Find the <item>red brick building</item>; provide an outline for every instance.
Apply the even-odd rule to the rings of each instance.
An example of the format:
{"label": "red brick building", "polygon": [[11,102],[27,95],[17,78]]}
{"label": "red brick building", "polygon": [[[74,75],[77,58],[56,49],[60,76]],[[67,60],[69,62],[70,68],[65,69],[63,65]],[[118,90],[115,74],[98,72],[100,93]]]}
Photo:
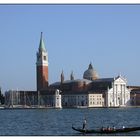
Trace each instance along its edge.
{"label": "red brick building", "polygon": [[41,35],[39,47],[37,54],[36,71],[37,69],[37,91],[43,90],[47,88],[49,83],[48,82],[48,54],[46,50],[42,35],[42,33],[41,31]]}

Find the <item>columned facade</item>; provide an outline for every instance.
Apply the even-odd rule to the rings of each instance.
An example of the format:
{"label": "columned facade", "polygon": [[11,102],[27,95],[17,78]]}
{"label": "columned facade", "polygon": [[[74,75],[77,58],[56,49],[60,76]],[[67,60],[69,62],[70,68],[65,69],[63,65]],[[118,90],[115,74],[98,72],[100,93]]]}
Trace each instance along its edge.
{"label": "columned facade", "polygon": [[109,107],[115,107],[126,106],[130,105],[130,92],[128,88],[126,86],[126,81],[127,83],[126,79],[122,78],[124,77],[118,76],[119,77],[115,78],[112,84],[112,87],[108,90],[107,95],[107,99],[106,106]]}

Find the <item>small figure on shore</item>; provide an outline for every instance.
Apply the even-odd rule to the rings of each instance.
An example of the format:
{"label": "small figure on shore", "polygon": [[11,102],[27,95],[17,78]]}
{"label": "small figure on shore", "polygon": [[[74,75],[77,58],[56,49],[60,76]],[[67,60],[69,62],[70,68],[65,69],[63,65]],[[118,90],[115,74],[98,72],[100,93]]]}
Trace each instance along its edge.
{"label": "small figure on shore", "polygon": [[114,125],[113,128],[114,131],[116,129]]}
{"label": "small figure on shore", "polygon": [[104,131],[105,129],[102,125],[101,131]]}
{"label": "small figure on shore", "polygon": [[110,126],[108,126],[107,129],[109,132],[111,130]]}
{"label": "small figure on shore", "polygon": [[83,122],[83,128],[85,131],[87,123],[86,117]]}

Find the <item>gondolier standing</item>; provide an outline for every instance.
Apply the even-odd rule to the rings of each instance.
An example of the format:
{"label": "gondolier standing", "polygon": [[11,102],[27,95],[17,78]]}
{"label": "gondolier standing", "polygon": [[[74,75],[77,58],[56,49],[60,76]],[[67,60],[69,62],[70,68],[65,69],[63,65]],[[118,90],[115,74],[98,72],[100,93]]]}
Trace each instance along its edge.
{"label": "gondolier standing", "polygon": [[85,130],[86,129],[87,121],[85,117],[83,124],[83,130]]}

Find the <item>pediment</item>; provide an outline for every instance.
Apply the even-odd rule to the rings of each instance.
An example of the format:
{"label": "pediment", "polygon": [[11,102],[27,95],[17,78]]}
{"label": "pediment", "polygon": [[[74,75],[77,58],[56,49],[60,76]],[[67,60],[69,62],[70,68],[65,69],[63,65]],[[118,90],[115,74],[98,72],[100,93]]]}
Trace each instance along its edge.
{"label": "pediment", "polygon": [[113,82],[116,83],[124,83],[125,85],[126,81],[124,78],[120,77],[119,77]]}

